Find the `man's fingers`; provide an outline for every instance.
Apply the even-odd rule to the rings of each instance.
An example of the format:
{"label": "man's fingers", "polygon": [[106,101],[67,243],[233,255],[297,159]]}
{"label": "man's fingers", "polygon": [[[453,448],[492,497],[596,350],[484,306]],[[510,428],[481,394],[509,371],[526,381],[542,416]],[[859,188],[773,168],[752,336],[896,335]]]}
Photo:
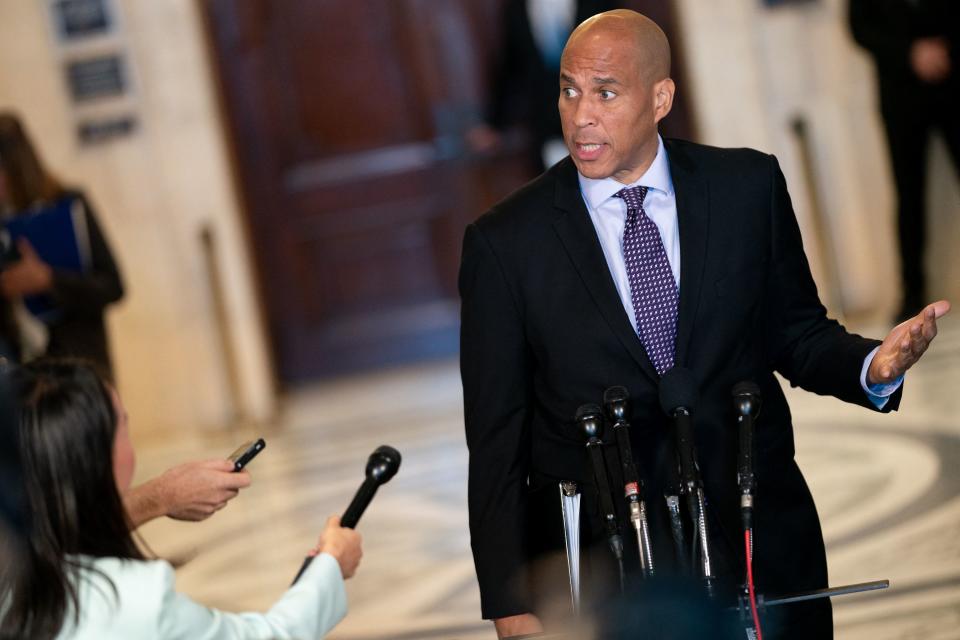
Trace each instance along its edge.
{"label": "man's fingers", "polygon": [[934,318],[932,319],[938,319],[950,312],[951,306],[950,302],[946,300],[940,300],[929,305],[924,309],[926,314],[932,307]]}

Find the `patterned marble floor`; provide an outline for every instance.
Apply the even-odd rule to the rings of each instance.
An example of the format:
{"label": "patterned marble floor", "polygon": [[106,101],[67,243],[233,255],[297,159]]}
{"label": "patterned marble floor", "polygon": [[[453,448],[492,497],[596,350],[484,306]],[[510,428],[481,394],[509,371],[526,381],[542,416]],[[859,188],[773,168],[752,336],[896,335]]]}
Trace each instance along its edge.
{"label": "patterned marble floor", "polygon": [[[159,556],[190,561],[178,571],[178,587],[206,604],[232,610],[265,609],[284,590],[328,514],[341,512],[360,483],[367,455],[379,444],[392,444],[404,454],[400,474],[382,489],[360,524],[366,552],[358,576],[349,582],[350,614],[329,637],[340,640],[465,639],[495,639],[491,625],[478,620],[479,603],[469,548],[465,502],[467,457],[462,431],[459,375],[452,361],[324,384],[288,397],[280,424],[256,432],[240,429],[228,434],[199,435],[186,431],[173,438],[141,437],[138,449],[141,480],[187,459],[228,454],[240,440],[257,434],[267,438],[268,448],[251,466],[255,484],[209,521],[199,524],[159,520],[143,528],[143,536]],[[900,413],[885,417],[797,390],[787,389],[795,419],[798,458],[818,501],[826,537],[833,585],[890,578],[890,590],[835,600],[837,640],[960,639],[960,392],[960,313],[944,322],[938,342],[909,378]]]}

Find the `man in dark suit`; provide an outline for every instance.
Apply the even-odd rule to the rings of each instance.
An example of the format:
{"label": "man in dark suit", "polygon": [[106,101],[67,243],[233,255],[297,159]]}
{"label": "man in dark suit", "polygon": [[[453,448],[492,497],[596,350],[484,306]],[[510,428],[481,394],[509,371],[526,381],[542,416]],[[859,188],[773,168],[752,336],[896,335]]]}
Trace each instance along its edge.
{"label": "man in dark suit", "polygon": [[926,292],[924,250],[926,243],[926,197],[927,155],[931,132],[939,130],[953,158],[955,168],[960,171],[960,26],[960,4],[955,0],[851,0],[849,7],[850,27],[855,40],[873,56],[877,70],[880,108],[886,134],[897,199],[897,212],[903,295],[897,323],[914,314],[924,305]]}
{"label": "man in dark suit", "polygon": [[[632,11],[616,10],[588,19],[571,34],[561,62],[559,110],[570,156],[496,206],[466,229],[460,277],[462,304],[461,362],[467,442],[470,450],[469,499],[471,535],[484,617],[494,620],[501,637],[540,630],[545,593],[560,580],[540,580],[541,560],[564,548],[557,483],[571,479],[583,486],[585,569],[602,585],[604,534],[583,441],[572,421],[578,405],[599,400],[607,386],[624,385],[632,396],[631,436],[634,455],[644,473],[655,557],[666,574],[673,554],[662,494],[676,471],[669,426],[656,401],[660,376],[676,364],[690,369],[697,379],[701,398],[693,418],[718,570],[731,583],[741,580],[743,557],[736,486],[736,437],[729,391],[738,380],[756,380],[765,402],[756,435],[757,504],[754,561],[758,590],[772,595],[827,586],[825,552],[815,506],[796,463],[789,410],[773,371],[808,390],[885,412],[898,407],[902,375],[920,356],[936,334],[936,320],[950,309],[946,300],[933,304],[879,342],[852,335],[825,314],[812,279],[782,173],[774,157],[750,150],[720,149],[660,138],[656,127],[670,110],[674,94],[667,37],[652,21]],[[829,602],[790,606],[768,637],[828,638],[833,635]]]}

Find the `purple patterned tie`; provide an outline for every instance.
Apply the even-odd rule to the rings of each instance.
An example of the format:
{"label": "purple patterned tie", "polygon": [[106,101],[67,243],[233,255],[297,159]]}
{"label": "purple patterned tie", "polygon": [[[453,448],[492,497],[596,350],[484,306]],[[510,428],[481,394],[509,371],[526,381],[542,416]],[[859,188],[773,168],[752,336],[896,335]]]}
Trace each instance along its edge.
{"label": "purple patterned tie", "polygon": [[623,189],[614,195],[623,199],[628,207],[622,243],[624,260],[631,292],[631,298],[636,317],[638,336],[656,370],[661,375],[674,365],[678,309],[678,290],[658,228],[645,212],[643,203],[649,188],[641,186]]}

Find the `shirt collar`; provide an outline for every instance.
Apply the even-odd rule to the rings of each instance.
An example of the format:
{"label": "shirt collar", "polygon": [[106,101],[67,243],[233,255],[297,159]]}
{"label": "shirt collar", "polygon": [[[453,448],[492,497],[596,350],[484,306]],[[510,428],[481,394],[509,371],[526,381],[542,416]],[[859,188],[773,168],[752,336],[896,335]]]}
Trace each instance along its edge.
{"label": "shirt collar", "polygon": [[578,172],[578,178],[581,191],[589,207],[594,210],[622,189],[627,187],[642,186],[672,196],[674,192],[666,150],[662,138],[658,135],[658,142],[657,153],[652,164],[644,174],[636,181],[628,185],[619,182],[611,177],[600,179],[592,179],[585,177]]}

